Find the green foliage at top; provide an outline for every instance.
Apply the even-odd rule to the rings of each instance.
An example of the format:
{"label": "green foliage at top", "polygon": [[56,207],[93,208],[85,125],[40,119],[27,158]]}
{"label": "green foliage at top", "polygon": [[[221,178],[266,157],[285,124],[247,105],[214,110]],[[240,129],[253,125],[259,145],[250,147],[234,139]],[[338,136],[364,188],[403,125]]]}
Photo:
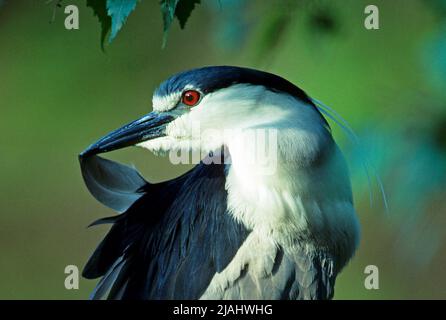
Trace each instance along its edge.
{"label": "green foliage at top", "polygon": [[164,23],[163,29],[164,33],[163,40],[163,47],[165,46],[167,38],[168,31],[174,18],[175,14],[175,10],[178,4],[179,0],[161,0],[160,4],[161,6],[161,11],[163,18],[163,25]]}
{"label": "green foliage at top", "polygon": [[101,25],[101,45],[102,49],[104,49],[104,45],[105,39],[111,27],[112,22],[110,17],[107,12],[106,5],[106,0],[87,0],[87,6],[92,8],[94,12],[95,16],[97,16]]}
{"label": "green foliage at top", "polygon": [[200,0],[161,0],[160,4],[162,13],[164,26],[163,27],[164,32],[163,43],[163,47],[165,46],[167,39],[168,31],[175,17],[178,19],[181,28],[184,28],[187,21],[196,4],[200,4]]}
{"label": "green foliage at top", "polygon": [[111,42],[116,36],[118,32],[122,27],[130,13],[135,9],[136,5],[136,0],[107,0],[107,14],[111,17],[112,21],[112,28],[110,37],[108,42]]}
{"label": "green foliage at top", "polygon": [[[111,31],[108,41],[110,43],[114,40],[118,33],[122,28],[130,14],[136,9],[137,0],[87,0],[87,6],[93,9],[95,16],[97,16],[101,25],[101,46],[104,50],[104,45],[107,34]],[[200,4],[200,0],[160,0],[160,8],[163,19],[163,32],[164,34],[162,47],[165,46],[167,39],[168,32],[174,19],[177,18],[182,29],[185,27],[186,23],[190,16],[196,5]]]}
{"label": "green foliage at top", "polygon": [[179,22],[181,28],[184,29],[186,23],[191,14],[191,13],[194,9],[196,4],[200,4],[200,0],[183,0],[178,3],[176,8],[175,11],[175,15]]}

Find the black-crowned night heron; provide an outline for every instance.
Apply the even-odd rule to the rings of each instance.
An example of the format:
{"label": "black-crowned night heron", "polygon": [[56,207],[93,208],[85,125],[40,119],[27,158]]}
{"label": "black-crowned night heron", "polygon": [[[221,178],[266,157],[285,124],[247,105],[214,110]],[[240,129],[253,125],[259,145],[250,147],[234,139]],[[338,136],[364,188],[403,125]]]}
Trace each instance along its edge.
{"label": "black-crowned night heron", "polygon": [[[91,298],[134,299],[325,299],[333,297],[336,276],[352,256],[358,243],[359,229],[353,203],[349,176],[345,161],[332,137],[328,124],[313,101],[300,89],[288,81],[276,75],[246,68],[220,66],[201,68],[177,74],[160,85],[153,97],[153,112],[111,133],[89,147],[80,157],[84,180],[91,193],[101,202],[122,214],[100,220],[95,223],[113,223],[112,228],[90,258],[82,274],[87,278],[102,277]],[[95,155],[135,144],[156,152],[189,151],[210,154],[190,171],[175,179],[155,184],[147,183],[135,169],[101,158]],[[263,131],[268,138],[266,148],[274,151],[272,167],[252,156],[257,153],[254,141],[244,137]],[[216,152],[224,148],[223,154]]]}

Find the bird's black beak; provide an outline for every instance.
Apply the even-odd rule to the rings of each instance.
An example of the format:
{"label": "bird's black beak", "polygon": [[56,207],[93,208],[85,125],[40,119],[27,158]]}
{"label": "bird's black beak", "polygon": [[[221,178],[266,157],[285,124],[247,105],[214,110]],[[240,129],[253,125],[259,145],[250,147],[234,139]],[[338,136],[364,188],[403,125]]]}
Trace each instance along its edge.
{"label": "bird's black beak", "polygon": [[175,118],[170,115],[153,112],[151,112],[145,116],[126,125],[110,133],[91,145],[79,155],[83,158],[97,154],[111,151],[140,143],[141,142],[160,137],[165,135],[166,125]]}

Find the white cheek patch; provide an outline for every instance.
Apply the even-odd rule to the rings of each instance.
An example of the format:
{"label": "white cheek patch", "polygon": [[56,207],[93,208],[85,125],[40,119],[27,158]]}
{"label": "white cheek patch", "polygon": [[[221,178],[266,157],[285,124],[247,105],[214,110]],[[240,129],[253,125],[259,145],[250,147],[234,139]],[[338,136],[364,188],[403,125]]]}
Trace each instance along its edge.
{"label": "white cheek patch", "polygon": [[193,141],[197,138],[199,139],[199,132],[194,134],[193,129],[191,126],[191,121],[189,118],[189,113],[179,117],[167,125],[165,134],[167,136],[160,137],[150,140],[145,141],[138,144],[138,146],[145,148],[155,153],[159,154],[163,154],[167,152],[172,150],[183,149],[190,149],[196,146],[197,141]]}
{"label": "white cheek patch", "polygon": [[175,107],[181,97],[181,93],[180,92],[176,92],[166,96],[153,96],[152,101],[153,106],[153,110],[159,112],[164,112],[170,110]]}
{"label": "white cheek patch", "polygon": [[156,155],[161,156],[169,156],[169,161],[173,164],[192,164],[190,163],[198,164],[206,154],[201,154],[200,144],[199,141],[187,140],[180,140],[167,136],[146,141],[139,144],[137,146],[147,149]]}

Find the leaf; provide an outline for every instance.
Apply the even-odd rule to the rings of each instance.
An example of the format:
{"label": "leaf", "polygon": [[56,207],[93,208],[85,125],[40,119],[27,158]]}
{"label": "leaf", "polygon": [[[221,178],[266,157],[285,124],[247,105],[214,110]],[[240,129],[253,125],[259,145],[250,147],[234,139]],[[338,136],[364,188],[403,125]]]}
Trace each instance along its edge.
{"label": "leaf", "polygon": [[191,14],[195,7],[195,5],[200,4],[200,0],[181,0],[177,5],[176,9],[175,10],[175,15],[179,22],[181,29],[184,29],[186,23]]}
{"label": "leaf", "polygon": [[98,17],[98,19],[101,24],[101,47],[103,51],[104,49],[104,45],[105,39],[111,27],[111,18],[108,16],[106,6],[106,0],[87,0],[87,7],[91,7],[94,11],[94,15]]}
{"label": "leaf", "polygon": [[[117,34],[122,28],[131,12],[135,9],[137,0],[87,0],[87,6],[93,9],[95,16],[97,16],[101,25],[101,46],[104,51],[104,43],[106,37],[111,28],[111,33],[109,39],[109,44],[113,41]],[[184,29],[185,25],[196,5],[200,4],[201,0],[161,0],[160,3],[163,20],[163,42],[162,47],[165,47],[167,40],[167,35],[174,18],[178,19],[181,28]]]}
{"label": "leaf", "polygon": [[132,11],[135,9],[137,0],[107,0],[107,13],[111,18],[111,34],[109,40],[110,43],[114,39],[121,28]]}
{"label": "leaf", "polygon": [[179,1],[180,0],[161,0],[160,4],[161,8],[161,11],[163,19],[163,40],[162,47],[164,48],[166,44],[168,31],[171,25],[174,18],[177,5]]}

